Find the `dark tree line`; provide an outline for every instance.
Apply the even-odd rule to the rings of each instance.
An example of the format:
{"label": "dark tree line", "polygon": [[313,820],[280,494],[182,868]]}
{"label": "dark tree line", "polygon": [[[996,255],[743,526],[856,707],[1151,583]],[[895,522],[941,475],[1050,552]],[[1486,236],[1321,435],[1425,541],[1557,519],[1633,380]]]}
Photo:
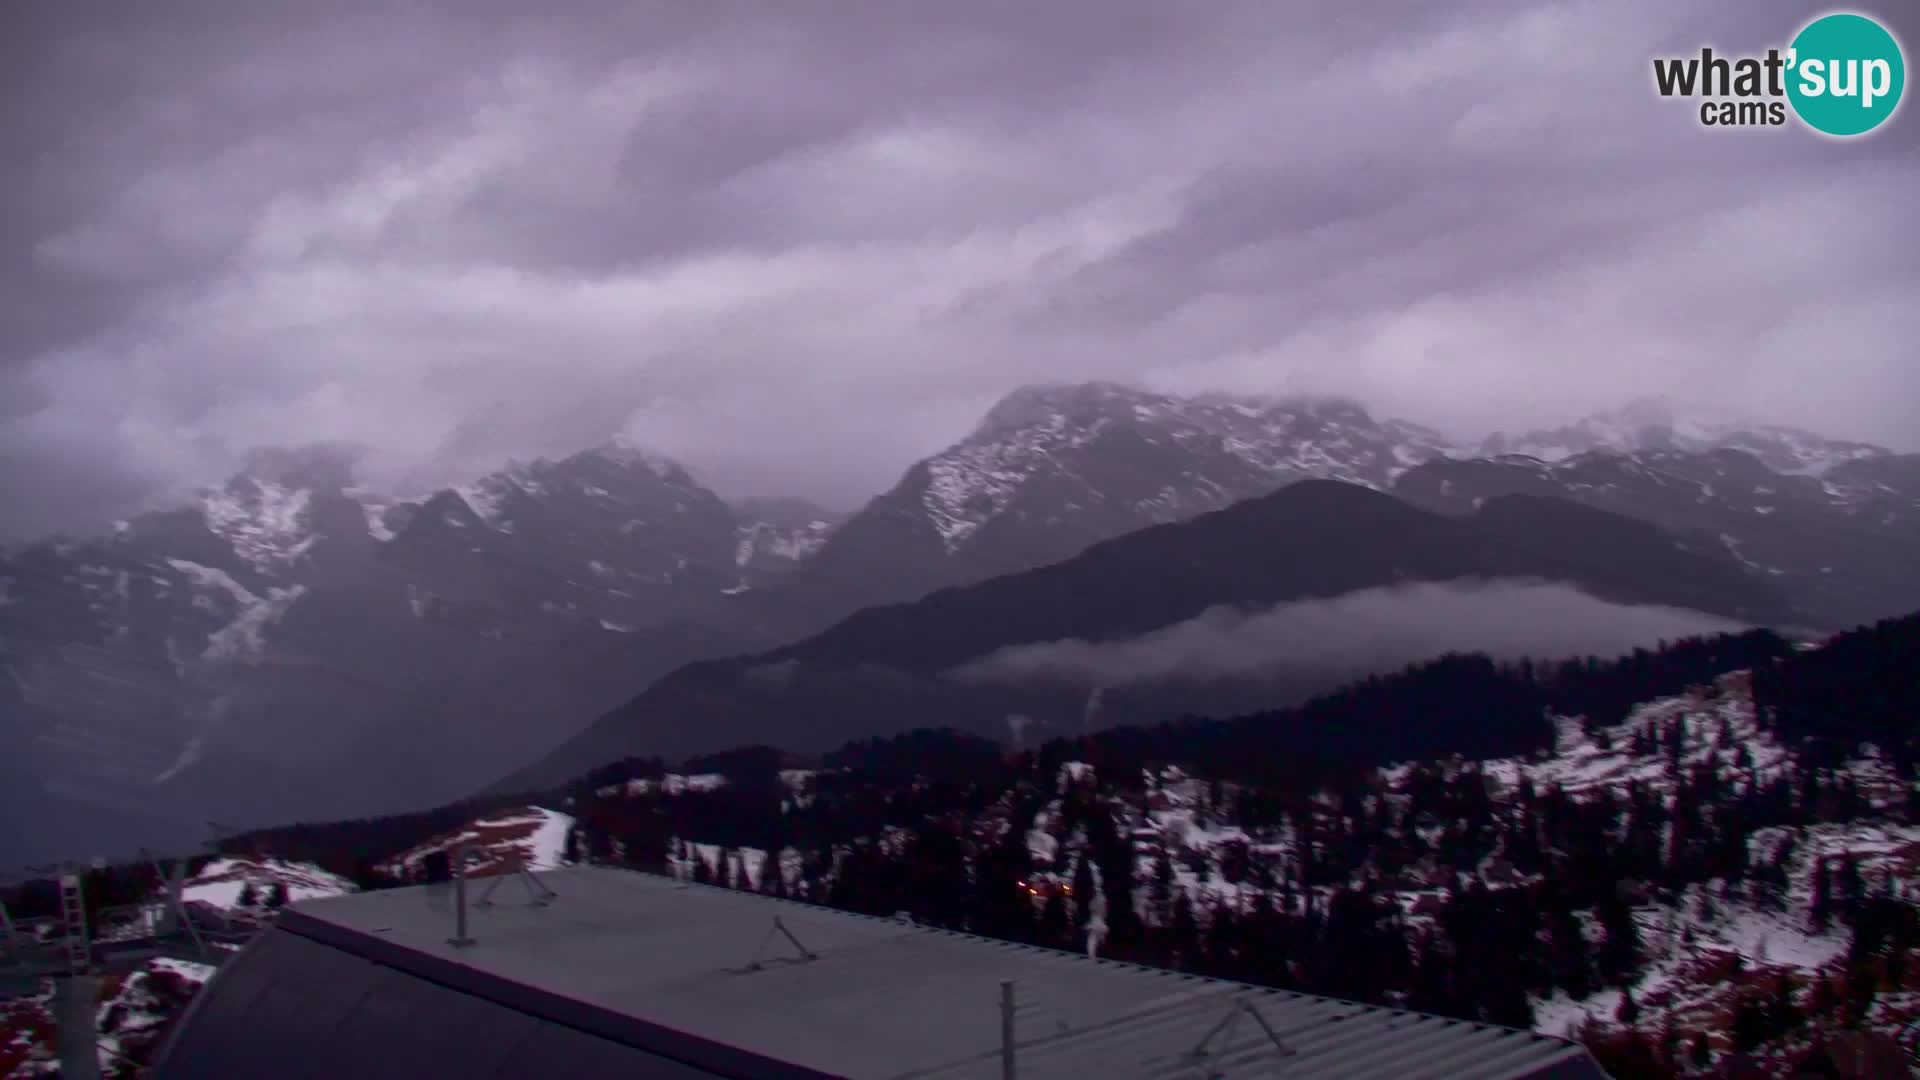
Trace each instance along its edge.
{"label": "dark tree line", "polygon": [[1147,729],[1114,729],[1047,750],[1054,759],[1079,758],[1112,770],[1133,771],[1152,762],[1180,762],[1203,774],[1263,786],[1290,788],[1326,786],[1399,761],[1521,756],[1553,747],[1554,731],[1548,714],[1584,717],[1592,728],[1620,723],[1635,704],[1707,684],[1726,672],[1769,665],[1794,654],[1790,644],[1768,630],[1688,639],[1606,661],[1591,657],[1570,661],[1501,663],[1482,655],[1452,655],[1411,666],[1398,673],[1369,677],[1298,706],[1231,719],[1185,719]]}
{"label": "dark tree line", "polygon": [[1859,743],[1875,743],[1886,753],[1904,776],[1913,777],[1920,754],[1920,662],[1920,615],[1882,622],[1837,636],[1816,650],[1797,654],[1788,662],[1755,668],[1752,691],[1767,723],[1787,741],[1799,741],[1814,762],[1832,768],[1851,756]]}

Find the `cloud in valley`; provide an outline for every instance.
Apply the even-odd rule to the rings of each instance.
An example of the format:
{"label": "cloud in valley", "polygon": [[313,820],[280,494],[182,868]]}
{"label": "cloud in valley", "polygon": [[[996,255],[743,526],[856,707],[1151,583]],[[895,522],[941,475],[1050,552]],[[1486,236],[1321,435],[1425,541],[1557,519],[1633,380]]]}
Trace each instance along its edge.
{"label": "cloud in valley", "polygon": [[949,676],[963,682],[990,683],[1052,682],[1091,687],[1113,687],[1178,680],[1201,681],[1319,672],[1379,670],[1427,659],[1449,651],[1482,652],[1501,658],[1613,655],[1683,637],[1742,630],[1742,625],[1696,611],[1660,606],[1623,605],[1600,600],[1568,585],[1500,580],[1487,584],[1431,583],[1363,590],[1330,599],[1284,604],[1256,614],[1218,607],[1190,620],[1121,642],[1067,640],[1003,649],[954,670]]}

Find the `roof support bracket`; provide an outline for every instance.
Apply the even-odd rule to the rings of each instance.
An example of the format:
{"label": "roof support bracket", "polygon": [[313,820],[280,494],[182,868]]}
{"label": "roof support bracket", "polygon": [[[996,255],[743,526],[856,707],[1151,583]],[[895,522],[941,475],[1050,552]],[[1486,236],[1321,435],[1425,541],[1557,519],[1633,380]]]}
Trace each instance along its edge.
{"label": "roof support bracket", "polygon": [[524,884],[529,894],[530,906],[544,906],[557,899],[558,894],[529,870],[523,860],[515,857],[510,871],[494,876],[475,904],[478,908],[492,906],[492,896],[502,881],[509,877],[517,878]]}
{"label": "roof support bracket", "polygon": [[763,940],[750,963],[740,971],[744,973],[761,971],[768,963],[767,948],[774,943],[777,936],[784,936],[798,954],[794,957],[781,959],[788,963],[804,963],[818,959],[818,955],[804,945],[785,925],[779,916],[775,914],[767,935]]}
{"label": "roof support bracket", "polygon": [[[1243,999],[1235,1001],[1226,1014],[1210,1029],[1187,1055],[1188,1064],[1203,1068],[1221,1052],[1210,1049],[1211,1043],[1227,1034],[1242,1015],[1251,1016],[1275,1047],[1281,1057],[1293,1057],[1297,1052],[1285,1043],[1260,1013],[1250,1002]],[[1225,1075],[1209,1071],[1205,1074],[1211,1078]]]}

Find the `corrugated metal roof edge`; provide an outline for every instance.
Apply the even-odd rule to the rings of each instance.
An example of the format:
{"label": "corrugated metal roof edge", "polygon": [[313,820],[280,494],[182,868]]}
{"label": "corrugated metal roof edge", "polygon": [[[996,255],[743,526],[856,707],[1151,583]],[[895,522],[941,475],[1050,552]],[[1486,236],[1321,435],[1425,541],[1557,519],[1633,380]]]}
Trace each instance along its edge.
{"label": "corrugated metal roof edge", "polygon": [[[282,912],[275,928],[423,979],[579,1031],[739,1080],[826,1080],[831,1074],[771,1058],[483,971],[302,912],[297,905]],[[1517,1036],[1535,1045],[1556,1044],[1561,1050],[1526,1068],[1522,1075],[1535,1076],[1540,1068],[1575,1069],[1570,1075],[1602,1078],[1606,1076],[1583,1046],[1573,1041],[1514,1028],[1193,974],[905,921],[895,916],[868,915],[808,902],[681,880],[632,868],[595,865],[594,872],[622,872],[690,891],[706,891],[775,906],[785,905],[837,918],[875,922],[998,948],[1185,983],[1214,985],[1245,996],[1337,1005],[1355,1010],[1350,1015],[1378,1014],[1434,1021],[1504,1038]],[[165,1062],[203,1001],[214,991],[225,972],[241,965],[245,949],[221,968],[184,1013],[155,1059],[156,1066]],[[1025,1045],[1036,1048],[1058,1036],[1050,1036]]]}
{"label": "corrugated metal roof edge", "polygon": [[1102,957],[1090,957],[1081,952],[1017,942],[903,920],[895,916],[868,915],[801,900],[771,896],[725,886],[694,882],[636,868],[591,864],[593,870],[621,872],[666,883],[685,890],[704,890],[729,896],[749,898],[772,905],[785,905],[819,912],[835,917],[883,923],[893,926],[910,926],[921,932],[972,941],[1014,951],[1029,952],[1090,965],[1195,983],[1229,987],[1263,997],[1337,1004],[1355,1009],[1357,1014],[1381,1014],[1462,1025],[1468,1030],[1496,1036],[1519,1037],[1536,1045],[1555,1044],[1566,1052],[1549,1057],[1542,1063],[1567,1064],[1582,1060],[1589,1064],[1595,1077],[1606,1077],[1585,1047],[1574,1041],[1537,1032],[1394,1007],[1375,1005],[1327,995],[1308,994],[1223,978],[1194,974]]}

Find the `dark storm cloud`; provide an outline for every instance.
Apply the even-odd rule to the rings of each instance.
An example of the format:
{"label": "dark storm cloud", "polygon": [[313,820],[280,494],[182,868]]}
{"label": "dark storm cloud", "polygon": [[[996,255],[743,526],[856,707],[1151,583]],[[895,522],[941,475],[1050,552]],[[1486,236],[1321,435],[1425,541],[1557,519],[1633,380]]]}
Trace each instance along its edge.
{"label": "dark storm cloud", "polygon": [[954,670],[958,681],[1026,683],[1046,679],[1085,687],[1112,687],[1177,680],[1205,681],[1303,672],[1378,669],[1414,662],[1450,651],[1481,652],[1497,657],[1551,659],[1588,655],[1612,656],[1661,641],[1744,629],[1728,620],[1681,608],[1612,604],[1561,584],[1510,581],[1473,584],[1426,584],[1363,590],[1331,599],[1280,605],[1256,614],[1221,608],[1136,638],[1114,642],[1061,641],[1003,649]]}
{"label": "dark storm cloud", "polygon": [[1113,4],[576,4],[544,12],[518,5],[10,5],[0,81],[0,499],[10,536],[100,520],[157,493],[218,477],[255,445],[320,441],[364,444],[363,469],[376,484],[440,483],[524,455],[565,452],[624,427],[729,490],[790,491],[851,503],[964,431],[996,396],[1023,381],[1101,376],[1181,390],[1332,391],[1466,435],[1551,421],[1655,391],[1906,447],[1916,411],[1916,131],[1910,108],[1882,135],[1843,145],[1796,131],[1706,134],[1684,104],[1654,98],[1647,60],[1656,53],[1776,45],[1815,8],[1787,3],[1394,3],[1290,14],[1271,4]]}

